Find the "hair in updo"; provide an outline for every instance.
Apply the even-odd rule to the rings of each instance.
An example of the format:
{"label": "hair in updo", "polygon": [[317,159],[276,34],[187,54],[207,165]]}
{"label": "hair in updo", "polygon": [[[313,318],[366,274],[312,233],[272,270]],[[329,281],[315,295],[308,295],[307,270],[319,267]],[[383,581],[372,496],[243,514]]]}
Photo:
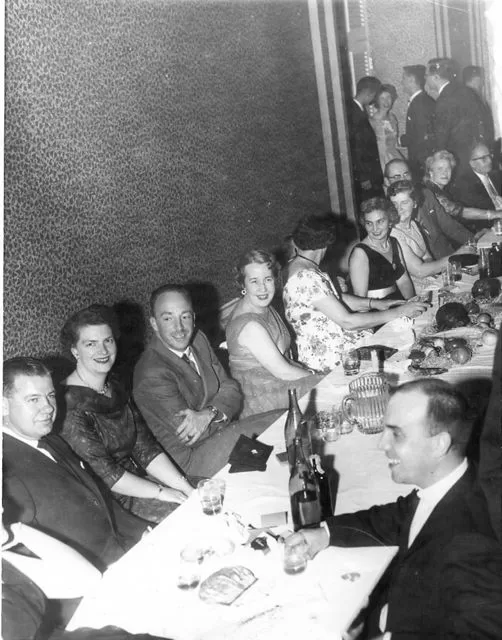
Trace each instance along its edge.
{"label": "hair in updo", "polygon": [[251,264],[265,264],[270,269],[275,280],[277,279],[280,269],[280,267],[274,255],[266,250],[259,249],[255,249],[247,252],[242,255],[234,269],[235,275],[235,280],[239,288],[244,287],[245,267]]}
{"label": "hair in updo", "polygon": [[292,234],[292,239],[297,248],[301,250],[313,250],[325,248],[334,242],[336,235],[336,218],[332,212],[319,215],[314,214],[303,217],[298,223]]}
{"label": "hair in updo", "polygon": [[387,217],[391,225],[396,224],[399,220],[399,216],[394,206],[387,198],[379,197],[376,197],[363,201],[359,214],[359,221],[364,229],[365,223],[365,216],[375,211],[382,211]]}
{"label": "hair in updo", "polygon": [[450,164],[451,168],[454,169],[456,165],[456,161],[453,154],[446,150],[439,150],[434,153],[426,159],[425,164],[425,169],[427,174],[431,174],[430,173],[435,162],[443,160],[447,160]]}
{"label": "hair in updo", "polygon": [[61,332],[61,343],[64,350],[71,354],[71,348],[75,346],[79,339],[80,331],[83,327],[90,326],[105,325],[109,326],[115,339],[118,340],[120,334],[118,320],[116,315],[112,308],[105,305],[98,304],[94,304],[79,311],[70,317],[66,322]]}

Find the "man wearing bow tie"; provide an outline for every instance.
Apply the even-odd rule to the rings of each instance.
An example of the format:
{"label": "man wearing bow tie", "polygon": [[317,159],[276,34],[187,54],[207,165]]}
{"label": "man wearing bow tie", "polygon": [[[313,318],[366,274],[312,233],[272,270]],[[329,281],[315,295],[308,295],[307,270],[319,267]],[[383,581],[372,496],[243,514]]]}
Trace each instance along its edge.
{"label": "man wearing bow tie", "polygon": [[435,108],[435,101],[424,91],[425,77],[425,65],[412,65],[403,67],[402,84],[405,92],[408,96],[408,106],[406,120],[406,131],[401,137],[401,145],[408,148],[408,161],[414,180],[418,182],[423,176],[425,159],[430,155],[434,145],[434,125],[433,121]]}
{"label": "man wearing bow tie", "polygon": [[12,519],[29,524],[60,540],[78,551],[102,570],[117,559],[141,538],[147,523],[126,512],[113,500],[107,490],[70,448],[60,436],[52,433],[57,411],[55,390],[49,370],[38,360],[20,357],[4,361],[3,376],[3,491],[8,503],[15,512]]}
{"label": "man wearing bow tie", "polygon": [[150,429],[163,447],[188,476],[212,476],[225,465],[238,437],[242,434],[249,436],[258,435],[274,421],[269,413],[235,422],[231,422],[241,409],[242,395],[238,383],[230,378],[217,358],[206,337],[195,325],[195,316],[189,292],[183,286],[167,284],[152,292],[150,307],[150,323],[154,332],[154,337],[137,363],[134,373],[134,398]]}
{"label": "man wearing bow tie", "polygon": [[381,582],[372,609],[378,612],[380,630],[385,640],[491,638],[502,638],[502,551],[491,526],[485,498],[478,484],[476,471],[464,455],[471,431],[467,401],[454,387],[439,379],[424,379],[404,384],[393,393],[389,401],[380,446],[386,457],[393,480],[398,483],[418,485],[419,489],[391,504],[375,506],[368,510],[329,518],[324,529],[302,531],[313,555],[329,545],[349,546],[398,545],[399,551]]}

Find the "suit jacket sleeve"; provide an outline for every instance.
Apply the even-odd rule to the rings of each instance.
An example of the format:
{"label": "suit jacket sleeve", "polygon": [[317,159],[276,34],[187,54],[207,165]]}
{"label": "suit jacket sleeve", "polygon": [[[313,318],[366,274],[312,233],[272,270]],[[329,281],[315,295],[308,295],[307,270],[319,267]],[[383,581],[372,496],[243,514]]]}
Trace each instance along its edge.
{"label": "suit jacket sleeve", "polygon": [[232,419],[238,412],[241,406],[242,396],[239,385],[236,381],[230,378],[221,364],[205,336],[204,336],[210,356],[211,366],[219,381],[219,388],[217,394],[207,403],[212,405],[225,415],[228,419]]}
{"label": "suit jacket sleeve", "polygon": [[36,522],[36,508],[30,492],[21,479],[4,468],[3,487],[3,501],[4,517],[7,522],[15,522],[19,521],[28,524]]}
{"label": "suit jacket sleeve", "polygon": [[369,509],[349,514],[331,517],[326,520],[330,533],[330,545],[346,547],[388,545],[398,545],[400,537],[409,519],[410,509],[409,497],[401,498],[394,503],[373,507]]}
{"label": "suit jacket sleeve", "polygon": [[473,238],[473,234],[460,222],[447,213],[435,198],[431,198],[436,215],[436,219],[441,230],[454,245],[458,248]]}

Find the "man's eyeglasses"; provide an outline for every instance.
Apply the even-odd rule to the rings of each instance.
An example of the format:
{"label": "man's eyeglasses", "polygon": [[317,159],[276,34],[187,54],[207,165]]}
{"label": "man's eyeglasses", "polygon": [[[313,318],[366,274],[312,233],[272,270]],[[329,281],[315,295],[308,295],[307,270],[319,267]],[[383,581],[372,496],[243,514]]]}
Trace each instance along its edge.
{"label": "man's eyeglasses", "polygon": [[493,158],[493,154],[489,153],[491,154],[486,154],[482,156],[476,157],[471,159],[471,163],[472,162],[479,160],[483,160],[491,159]]}
{"label": "man's eyeglasses", "polygon": [[402,173],[404,174],[397,174],[390,176],[389,175],[389,180],[395,181],[400,180],[408,180],[411,178],[411,174],[408,170]]}

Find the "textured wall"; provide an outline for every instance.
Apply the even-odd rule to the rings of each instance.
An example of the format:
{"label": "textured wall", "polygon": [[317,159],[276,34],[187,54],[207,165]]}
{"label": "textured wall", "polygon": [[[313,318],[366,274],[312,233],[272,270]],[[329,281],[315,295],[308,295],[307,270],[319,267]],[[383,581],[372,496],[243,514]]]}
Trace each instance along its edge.
{"label": "textured wall", "polygon": [[401,85],[402,67],[411,64],[426,64],[429,59],[437,55],[433,15],[433,3],[425,0],[367,0],[369,37],[376,76],[383,82],[392,84],[397,88],[398,98],[393,109],[399,121],[400,133],[404,132],[407,100]]}
{"label": "textured wall", "polygon": [[58,349],[58,331],[67,314],[94,301],[112,303],[125,297],[144,304],[151,289],[168,280],[210,282],[216,287],[215,295],[220,303],[234,296],[231,267],[239,253],[250,246],[275,246],[303,212],[328,209],[329,204],[306,0],[233,2],[148,0],[7,0],[6,35],[5,219],[4,355],[23,353],[44,354]]}

